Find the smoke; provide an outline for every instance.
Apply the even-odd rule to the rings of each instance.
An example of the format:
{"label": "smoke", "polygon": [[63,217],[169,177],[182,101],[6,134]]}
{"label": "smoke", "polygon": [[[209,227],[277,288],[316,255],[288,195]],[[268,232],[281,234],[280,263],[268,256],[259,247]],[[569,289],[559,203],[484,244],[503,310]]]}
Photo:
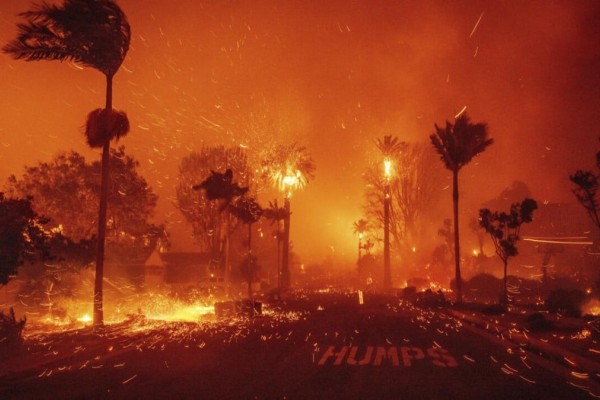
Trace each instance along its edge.
{"label": "smoke", "polygon": [[[316,180],[293,198],[292,240],[298,253],[308,261],[331,256],[349,260],[355,256],[356,238],[352,234],[352,222],[360,218],[364,187],[361,176],[369,162],[376,161],[375,138],[391,133],[407,141],[427,141],[435,123],[442,124],[465,107],[475,122],[486,121],[496,143],[461,171],[461,193],[464,210],[475,210],[517,179],[526,183],[539,202],[573,201],[567,176],[577,168],[591,167],[599,134],[594,119],[600,112],[600,54],[599,3],[591,1],[571,2],[402,1],[254,2],[248,3],[180,1],[175,3],[120,1],[133,29],[131,50],[115,79],[115,106],[128,112],[133,129],[122,142],[141,163],[142,173],[161,197],[155,220],[169,222],[175,249],[192,247],[191,230],[172,206],[180,159],[204,143],[213,144],[264,146],[265,137],[280,141],[297,140],[311,151],[317,165]],[[89,154],[79,134],[87,112],[103,104],[103,78],[98,72],[55,62],[27,63],[13,60],[2,54],[0,58],[0,91],[4,106],[0,108],[0,179],[66,148]],[[17,13],[27,5],[19,0],[7,0],[0,5],[0,40],[4,43],[16,34]],[[450,216],[451,195],[437,212]],[[277,193],[265,193],[264,203]]]}

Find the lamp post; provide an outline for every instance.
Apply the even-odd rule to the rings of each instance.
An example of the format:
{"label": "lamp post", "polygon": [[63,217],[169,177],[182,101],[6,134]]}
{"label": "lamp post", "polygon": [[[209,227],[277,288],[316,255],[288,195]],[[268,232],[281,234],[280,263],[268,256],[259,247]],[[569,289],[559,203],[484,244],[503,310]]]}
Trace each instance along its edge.
{"label": "lamp post", "polygon": [[384,266],[383,287],[385,291],[392,287],[391,277],[390,254],[389,220],[390,218],[390,180],[392,172],[392,162],[389,158],[385,158],[384,161]]}

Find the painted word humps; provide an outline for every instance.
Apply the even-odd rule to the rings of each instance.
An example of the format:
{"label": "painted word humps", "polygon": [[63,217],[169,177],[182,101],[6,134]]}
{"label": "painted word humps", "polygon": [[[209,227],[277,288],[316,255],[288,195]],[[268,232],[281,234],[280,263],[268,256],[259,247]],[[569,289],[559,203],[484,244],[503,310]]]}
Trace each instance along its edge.
{"label": "painted word humps", "polygon": [[358,346],[342,346],[336,352],[336,346],[329,346],[320,359],[318,363],[319,366],[330,364],[338,367],[344,363],[348,365],[359,366],[367,366],[365,365],[380,366],[386,364],[397,367],[401,364],[405,367],[411,367],[414,361],[423,360],[429,360],[432,365],[439,367],[448,367],[452,368],[458,365],[456,359],[448,353],[448,351],[442,348],[431,347],[425,350],[414,346],[403,346],[399,347],[395,346],[368,346],[360,351]]}

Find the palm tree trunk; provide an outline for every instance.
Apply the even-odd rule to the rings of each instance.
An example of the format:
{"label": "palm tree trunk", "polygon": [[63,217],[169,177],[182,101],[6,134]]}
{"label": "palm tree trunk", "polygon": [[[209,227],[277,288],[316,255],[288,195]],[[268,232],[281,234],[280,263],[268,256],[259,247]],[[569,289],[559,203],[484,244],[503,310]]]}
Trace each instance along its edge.
{"label": "palm tree trunk", "polygon": [[231,291],[231,278],[229,260],[229,232],[230,218],[230,214],[228,210],[225,211],[226,214],[225,217],[226,217],[225,224],[225,234],[223,248],[223,254],[225,273],[225,277],[226,293],[229,298]]}
{"label": "palm tree trunk", "polygon": [[248,226],[248,251],[250,255],[252,251],[252,223],[249,223]]}
{"label": "palm tree trunk", "polygon": [[278,225],[277,238],[277,286],[280,293],[282,290],[281,273],[282,275],[282,259],[281,255],[282,251],[282,231]]}
{"label": "palm tree trunk", "polygon": [[[108,191],[109,171],[110,149],[110,142],[108,139],[103,146],[101,168],[101,185],[99,207],[98,227],[96,261],[96,268],[94,290],[93,323],[94,326],[103,326],[103,282],[104,260],[106,229],[106,222]],[[106,110],[110,111],[112,108],[112,76],[106,76]]]}
{"label": "palm tree trunk", "polygon": [[[250,267],[248,273],[248,298],[250,299],[252,306],[251,313],[252,317],[254,314],[252,286],[253,276],[254,272],[253,270],[254,266],[250,263],[249,264]],[[252,223],[248,223],[248,257],[252,257]]]}
{"label": "palm tree trunk", "polygon": [[383,286],[384,290],[391,289],[392,285],[391,278],[390,245],[390,189],[389,184],[385,184],[384,195],[384,267]]}
{"label": "palm tree trunk", "polygon": [[289,253],[290,227],[290,202],[289,197],[285,197],[284,202],[284,206],[286,213],[284,221],[284,225],[282,259],[281,284],[281,289],[286,292],[290,287]]}
{"label": "palm tree trunk", "polygon": [[459,204],[458,181],[458,169],[453,172],[453,207],[454,223],[455,265],[455,277],[456,283],[457,295],[456,299],[457,303],[462,303],[462,283],[460,267],[460,256],[459,233],[459,209],[458,204]]}
{"label": "palm tree trunk", "polygon": [[507,282],[507,264],[508,258],[502,261],[504,261],[504,270],[503,287],[502,298],[501,300],[503,305],[507,306],[508,304]]}

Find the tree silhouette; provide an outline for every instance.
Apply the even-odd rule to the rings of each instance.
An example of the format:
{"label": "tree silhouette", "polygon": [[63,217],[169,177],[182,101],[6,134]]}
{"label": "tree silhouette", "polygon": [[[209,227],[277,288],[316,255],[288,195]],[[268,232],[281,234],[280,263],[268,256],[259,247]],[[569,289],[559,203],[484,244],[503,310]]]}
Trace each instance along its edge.
{"label": "tree silhouette", "polygon": [[384,158],[384,172],[383,187],[384,191],[383,198],[384,211],[383,215],[384,231],[384,266],[383,285],[384,289],[390,289],[392,285],[390,255],[390,236],[391,202],[391,193],[390,189],[392,168],[392,161],[401,151],[407,145],[396,137],[387,135],[382,138],[377,138],[376,145]]}
{"label": "tree silhouette", "polygon": [[281,262],[281,250],[283,238],[283,227],[281,226],[288,217],[288,210],[284,207],[279,207],[278,203],[276,198],[273,202],[269,202],[269,207],[264,209],[263,210],[263,216],[270,221],[277,224],[276,238],[277,240],[277,267],[278,287],[281,291],[281,273],[282,269]]}
{"label": "tree silhouette", "polygon": [[240,187],[237,183],[233,182],[233,173],[231,169],[228,169],[223,173],[211,171],[211,175],[199,184],[193,186],[192,189],[197,190],[203,189],[205,192],[208,200],[219,200],[222,202],[221,207],[221,211],[228,207],[234,198],[241,196],[248,191],[248,187]]}
{"label": "tree silhouette", "polygon": [[86,126],[86,136],[91,147],[102,147],[102,173],[98,225],[98,244],[96,258],[96,271],[94,291],[94,326],[103,325],[103,276],[109,171],[110,140],[125,135],[129,130],[129,123],[125,114],[112,110],[112,82],[128,51],[131,37],[131,30],[125,15],[113,0],[65,0],[61,6],[51,5],[43,3],[19,15],[26,20],[18,25],[18,37],[3,48],[4,52],[11,54],[14,58],[28,61],[51,60],[69,60],[96,69],[106,76],[106,97],[105,108],[94,111],[88,115]]}
{"label": "tree silhouette", "polygon": [[[9,177],[6,188],[9,195],[13,197],[24,197],[29,195],[33,197],[32,204],[35,212],[50,218],[49,228],[74,242],[93,242],[96,248],[97,211],[100,199],[100,183],[102,166],[99,159],[89,163],[77,152],[71,151],[67,153],[59,153],[49,161],[25,167],[23,175],[18,179],[14,175]],[[143,262],[160,241],[163,245],[167,238],[163,226],[157,226],[149,222],[155,210],[158,198],[144,177],[139,174],[139,162],[126,153],[124,146],[110,149],[111,179],[108,186],[108,190],[111,201],[107,209],[106,248],[106,261],[131,262]]]}
{"label": "tree silhouette", "polygon": [[370,230],[370,225],[368,221],[364,219],[360,219],[356,221],[355,221],[353,225],[353,233],[359,235],[358,246],[358,258],[357,263],[361,261],[360,260],[362,256],[362,251],[363,247],[362,240],[365,233]]}
{"label": "tree silhouette", "polygon": [[508,258],[518,255],[516,244],[519,239],[519,235],[522,224],[531,222],[533,217],[533,213],[538,207],[536,201],[527,197],[522,202],[512,203],[509,213],[503,212],[493,212],[488,209],[480,209],[479,213],[480,219],[480,224],[490,236],[494,244],[496,252],[504,264],[504,269],[503,290],[501,294],[501,301],[504,305],[508,304],[507,279],[507,268]]}
{"label": "tree silhouette", "polygon": [[570,177],[571,182],[575,184],[573,191],[578,201],[586,210],[593,223],[600,229],[600,202],[598,198],[598,193],[600,178],[600,152],[596,152],[596,172],[589,170],[578,170],[572,175]]}
{"label": "tree silhouette", "polygon": [[223,241],[223,246],[220,252],[225,255],[222,259],[222,263],[225,274],[226,282],[230,284],[229,247],[229,238],[230,234],[229,229],[230,211],[229,207],[234,198],[241,196],[248,191],[248,187],[240,187],[237,183],[233,182],[233,172],[230,168],[223,173],[214,171],[202,182],[192,187],[193,190],[202,190],[208,200],[220,203],[219,210],[225,213],[225,229]]}
{"label": "tree silhouette", "polygon": [[430,135],[431,142],[440,157],[446,168],[452,172],[453,182],[453,211],[455,242],[454,240],[455,249],[454,253],[455,259],[455,273],[457,292],[457,302],[462,302],[462,283],[460,267],[460,259],[458,207],[459,202],[458,179],[458,174],[462,167],[469,163],[474,157],[482,152],[493,143],[493,139],[489,138],[487,126],[485,123],[478,123],[474,124],[470,123],[469,118],[465,112],[456,119],[454,125],[447,121],[445,128],[441,128],[435,124],[436,133]]}
{"label": "tree silhouette", "polygon": [[[247,156],[245,150],[238,147],[227,148],[223,146],[204,146],[197,152],[192,152],[180,161],[178,179],[179,183],[176,189],[176,205],[192,228],[194,238],[201,247],[202,251],[210,252],[216,258],[221,252],[221,240],[223,236],[224,226],[221,209],[223,203],[207,199],[205,191],[192,190],[198,181],[198,177],[207,177],[212,175],[212,171],[225,171],[229,169],[235,171],[236,179],[250,186],[253,182],[252,175],[247,163]],[[236,228],[232,223],[231,230]]]}
{"label": "tree silhouette", "polygon": [[[442,192],[438,189],[443,182],[443,178],[439,171],[443,167],[433,160],[438,158],[433,148],[425,142],[413,143],[407,142],[402,145],[398,153],[392,158],[393,179],[390,180],[390,210],[389,221],[390,239],[396,252],[406,261],[414,257],[413,248],[424,248],[423,241],[429,244],[430,238],[423,235],[424,220],[431,216],[430,207]],[[385,180],[382,176],[381,162],[377,161],[367,168],[363,176],[367,184],[365,192],[366,202],[364,208],[366,216],[372,221],[375,226],[384,227],[384,210],[382,206],[385,194]]]}
{"label": "tree silhouette", "polygon": [[252,252],[252,225],[258,221],[261,218],[263,211],[256,199],[242,196],[235,203],[231,204],[229,208],[232,215],[233,215],[244,224],[248,225],[248,252],[241,265],[242,273],[246,280],[248,285],[248,296],[252,301],[252,284],[256,279],[259,267],[257,261],[257,257]]}
{"label": "tree silhouette", "polygon": [[0,192],[0,286],[6,284],[11,277],[16,275],[18,267],[28,260],[32,260],[37,257],[44,259],[50,257],[48,245],[49,234],[43,229],[43,225],[47,224],[48,220],[37,215],[33,210],[30,198],[18,199],[6,199],[4,193]]}

